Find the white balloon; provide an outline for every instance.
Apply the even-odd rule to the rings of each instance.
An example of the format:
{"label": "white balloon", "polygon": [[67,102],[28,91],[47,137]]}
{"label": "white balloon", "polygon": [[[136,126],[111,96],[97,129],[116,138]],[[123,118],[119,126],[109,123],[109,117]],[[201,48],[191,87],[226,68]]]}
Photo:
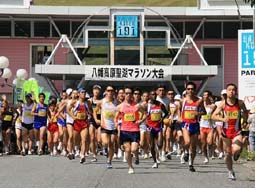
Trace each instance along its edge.
{"label": "white balloon", "polygon": [[31,77],[27,80],[31,81],[35,81],[36,79],[32,77]]}
{"label": "white balloon", "polygon": [[9,68],[5,68],[3,71],[2,78],[7,79],[9,79],[12,75],[12,73],[10,69]]}
{"label": "white balloon", "polygon": [[15,78],[12,83],[14,84],[12,85],[16,85],[17,83],[17,78]]}
{"label": "white balloon", "polygon": [[19,79],[26,79],[28,76],[28,74],[26,70],[24,69],[18,69],[16,73],[16,77]]}
{"label": "white balloon", "polygon": [[8,67],[9,66],[9,62],[8,58],[4,56],[0,56],[0,69],[3,69]]}

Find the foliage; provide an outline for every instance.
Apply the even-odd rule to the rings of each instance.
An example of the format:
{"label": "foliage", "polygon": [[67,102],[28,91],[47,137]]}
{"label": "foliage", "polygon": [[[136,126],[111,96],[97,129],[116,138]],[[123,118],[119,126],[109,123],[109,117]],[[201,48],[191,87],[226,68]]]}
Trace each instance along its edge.
{"label": "foliage", "polygon": [[245,3],[250,3],[251,5],[252,8],[255,4],[255,0],[244,0]]}

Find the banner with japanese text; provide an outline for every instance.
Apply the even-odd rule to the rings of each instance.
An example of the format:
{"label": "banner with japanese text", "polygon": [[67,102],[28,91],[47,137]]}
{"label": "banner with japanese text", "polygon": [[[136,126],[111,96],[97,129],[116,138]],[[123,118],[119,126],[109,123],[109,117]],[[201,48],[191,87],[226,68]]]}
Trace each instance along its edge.
{"label": "banner with japanese text", "polygon": [[92,65],[88,65],[86,66],[85,67],[85,79],[88,80],[104,80],[115,81],[150,81],[171,80],[172,70],[171,66],[128,66],[130,65],[124,66],[118,66],[102,65],[98,66]]}
{"label": "banner with japanese text", "polygon": [[245,102],[247,109],[251,109],[252,106],[255,105],[255,56],[254,39],[254,35],[253,30],[239,30],[238,33],[238,96],[240,100],[241,98]]}

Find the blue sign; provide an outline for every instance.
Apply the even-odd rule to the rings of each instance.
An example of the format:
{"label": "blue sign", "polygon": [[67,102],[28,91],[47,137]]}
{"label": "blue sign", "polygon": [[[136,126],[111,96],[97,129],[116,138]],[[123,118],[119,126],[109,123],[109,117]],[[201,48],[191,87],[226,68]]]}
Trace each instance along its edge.
{"label": "blue sign", "polygon": [[116,18],[116,37],[124,37],[131,38],[138,37],[138,16],[121,16],[117,15]]}
{"label": "blue sign", "polygon": [[242,33],[241,34],[241,64],[242,68],[255,68],[255,55],[254,40],[254,36],[253,32],[244,32]]}

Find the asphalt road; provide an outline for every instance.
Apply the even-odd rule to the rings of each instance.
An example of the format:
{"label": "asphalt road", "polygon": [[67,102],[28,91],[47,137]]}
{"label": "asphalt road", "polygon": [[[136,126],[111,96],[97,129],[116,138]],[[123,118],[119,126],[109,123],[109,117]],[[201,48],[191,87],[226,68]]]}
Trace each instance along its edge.
{"label": "asphalt road", "polygon": [[[105,157],[100,156],[98,162],[96,163],[87,162],[81,165],[78,158],[71,161],[61,156],[54,157],[46,156],[24,156],[26,157],[11,155],[13,156],[4,156],[0,157],[0,188],[38,188],[50,188],[54,187],[58,188],[73,188],[77,187],[92,188],[100,188],[104,187],[108,188],[130,188],[134,187],[143,188],[148,188],[152,187],[159,188],[163,187],[180,188],[197,188],[201,187],[208,188],[250,188],[255,188],[255,172],[240,162],[235,163],[236,181],[229,180],[226,168],[223,160],[218,159],[211,161],[208,165],[203,164],[203,158],[198,156],[195,163],[196,172],[193,173],[188,171],[187,165],[182,165],[176,157],[171,160],[161,163],[158,169],[152,169],[152,159],[140,160],[140,165],[135,166],[135,174],[128,175],[127,164],[118,159],[113,161],[113,169],[106,169],[105,161]],[[86,160],[90,162],[90,158]]]}

